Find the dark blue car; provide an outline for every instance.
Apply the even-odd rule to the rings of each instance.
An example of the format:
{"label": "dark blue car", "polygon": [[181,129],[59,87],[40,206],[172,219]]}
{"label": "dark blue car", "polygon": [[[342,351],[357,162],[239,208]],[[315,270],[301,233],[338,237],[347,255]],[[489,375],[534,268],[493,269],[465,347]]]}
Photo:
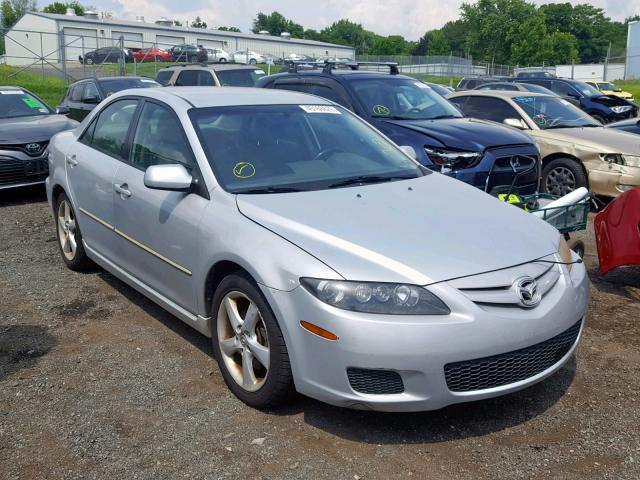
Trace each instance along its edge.
{"label": "dark blue car", "polygon": [[321,68],[291,66],[288,72],[261,78],[257,87],[291,90],[318,95],[333,101],[352,111],[370,123],[398,145],[412,147],[419,162],[429,168],[456,178],[493,194],[506,193],[513,182],[515,192],[523,194],[534,193],[538,187],[539,167],[538,150],[530,138],[517,130],[491,122],[467,118],[452,104],[432,90],[429,86],[410,77],[399,75],[395,66],[389,65],[391,74],[361,70],[357,64],[350,64],[350,70],[339,69],[329,64]]}
{"label": "dark blue car", "polygon": [[557,78],[541,78],[517,78],[518,83],[530,83],[542,86],[550,90],[561,97],[570,97],[580,102],[579,108],[597,120],[604,124],[637,117],[638,111],[638,106],[634,103],[613,95],[604,95],[598,90],[584,82],[576,80]]}
{"label": "dark blue car", "polygon": [[631,119],[625,120],[617,122],[607,125],[607,127],[616,129],[627,132],[636,134],[640,134],[640,120],[637,118],[633,118]]}

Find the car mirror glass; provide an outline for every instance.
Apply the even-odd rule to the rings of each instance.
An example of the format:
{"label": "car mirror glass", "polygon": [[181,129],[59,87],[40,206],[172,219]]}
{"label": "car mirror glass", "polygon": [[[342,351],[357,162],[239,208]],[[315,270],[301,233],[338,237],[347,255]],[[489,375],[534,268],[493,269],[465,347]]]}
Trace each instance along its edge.
{"label": "car mirror glass", "polygon": [[193,177],[183,165],[179,164],[164,164],[160,165],[153,165],[147,168],[144,175],[144,185],[148,188],[153,189],[175,191],[187,191],[191,189],[193,182]]}
{"label": "car mirror glass", "polygon": [[518,129],[523,130],[527,129],[527,126],[522,119],[514,118],[507,118],[503,120],[504,124]]}
{"label": "car mirror glass", "polygon": [[100,100],[98,97],[94,96],[87,96],[89,97],[84,97],[82,100],[83,103],[90,104],[97,104],[101,101]]}

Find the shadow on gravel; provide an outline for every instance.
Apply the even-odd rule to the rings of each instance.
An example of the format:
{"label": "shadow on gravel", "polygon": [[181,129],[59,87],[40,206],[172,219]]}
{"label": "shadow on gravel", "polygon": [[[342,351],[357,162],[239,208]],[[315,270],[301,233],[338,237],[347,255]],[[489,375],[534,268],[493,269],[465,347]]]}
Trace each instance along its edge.
{"label": "shadow on gravel", "polygon": [[4,379],[15,372],[25,368],[29,368],[35,365],[39,358],[47,354],[56,345],[56,339],[48,333],[48,329],[44,327],[32,325],[0,325],[0,380]]}
{"label": "shadow on gravel", "polygon": [[557,373],[544,381],[529,388],[506,396],[476,402],[454,405],[436,411],[415,413],[389,413],[351,410],[334,407],[306,398],[299,398],[295,404],[283,409],[269,412],[274,415],[285,416],[303,413],[304,421],[309,425],[347,440],[376,444],[435,443],[481,436],[500,431],[526,422],[542,414],[551,407],[564,395],[574,378],[576,366],[575,355],[569,362]]}
{"label": "shadow on gravel", "polygon": [[46,193],[44,185],[35,185],[37,186],[14,188],[16,189],[10,189],[0,190],[0,208],[5,207],[46,201]]}
{"label": "shadow on gravel", "polygon": [[615,269],[604,275],[596,268],[590,269],[588,273],[593,286],[599,291],[619,296],[634,302],[640,300],[640,292],[637,291],[640,289],[640,266],[623,266]]}
{"label": "shadow on gravel", "polygon": [[130,301],[145,311],[150,316],[162,323],[163,325],[189,342],[201,351],[213,358],[214,357],[211,345],[209,339],[144,296],[114,276],[103,270],[97,274],[99,278],[116,290]]}

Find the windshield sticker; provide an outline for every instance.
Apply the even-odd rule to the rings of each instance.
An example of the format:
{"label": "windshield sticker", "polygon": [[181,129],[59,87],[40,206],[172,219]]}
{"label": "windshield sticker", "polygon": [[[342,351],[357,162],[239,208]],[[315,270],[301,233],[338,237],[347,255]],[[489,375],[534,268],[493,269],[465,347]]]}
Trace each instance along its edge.
{"label": "windshield sticker", "polygon": [[0,91],[0,94],[9,95],[22,95],[26,93],[21,90],[3,90],[5,91]]}
{"label": "windshield sticker", "polygon": [[431,89],[431,87],[430,86],[420,82],[414,82],[414,85],[420,88],[427,89]]}
{"label": "windshield sticker", "polygon": [[237,178],[241,179],[245,179],[250,178],[254,176],[256,172],[254,165],[248,162],[241,161],[236,164],[233,169],[233,175]]}
{"label": "windshield sticker", "polygon": [[140,79],[141,82],[148,83],[157,83],[153,80],[149,79]]}
{"label": "windshield sticker", "polygon": [[263,70],[257,69],[253,71],[255,72],[254,73],[261,75],[266,75],[266,74]]}
{"label": "windshield sticker", "polygon": [[38,102],[35,100],[31,98],[23,98],[22,101],[28,106],[33,109],[41,109],[42,107],[42,105]]}
{"label": "windshield sticker", "polygon": [[380,115],[385,116],[390,115],[390,109],[387,107],[383,105],[374,105],[373,108],[373,113],[377,115]]}
{"label": "windshield sticker", "polygon": [[45,108],[39,108],[39,111],[42,113],[48,113],[48,110]]}
{"label": "windshield sticker", "polygon": [[336,108],[332,106],[320,105],[299,105],[303,110],[308,113],[323,113],[338,114],[342,113]]}
{"label": "windshield sticker", "polygon": [[513,99],[515,102],[522,103],[533,103],[534,101],[534,97],[513,97]]}

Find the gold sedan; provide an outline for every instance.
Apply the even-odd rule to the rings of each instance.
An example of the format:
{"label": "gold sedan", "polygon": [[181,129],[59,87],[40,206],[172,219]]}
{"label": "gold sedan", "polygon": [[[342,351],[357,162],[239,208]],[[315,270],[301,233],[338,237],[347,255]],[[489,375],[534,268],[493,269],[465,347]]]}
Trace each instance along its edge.
{"label": "gold sedan", "polygon": [[450,94],[447,98],[462,110],[466,116],[499,122],[525,131],[536,140],[541,153],[542,169],[541,187],[543,191],[556,195],[564,195],[577,188],[584,186],[595,194],[612,197],[640,185],[640,140],[637,135],[605,128],[601,124],[585,113],[559,97],[537,93],[510,91],[467,91]]}

